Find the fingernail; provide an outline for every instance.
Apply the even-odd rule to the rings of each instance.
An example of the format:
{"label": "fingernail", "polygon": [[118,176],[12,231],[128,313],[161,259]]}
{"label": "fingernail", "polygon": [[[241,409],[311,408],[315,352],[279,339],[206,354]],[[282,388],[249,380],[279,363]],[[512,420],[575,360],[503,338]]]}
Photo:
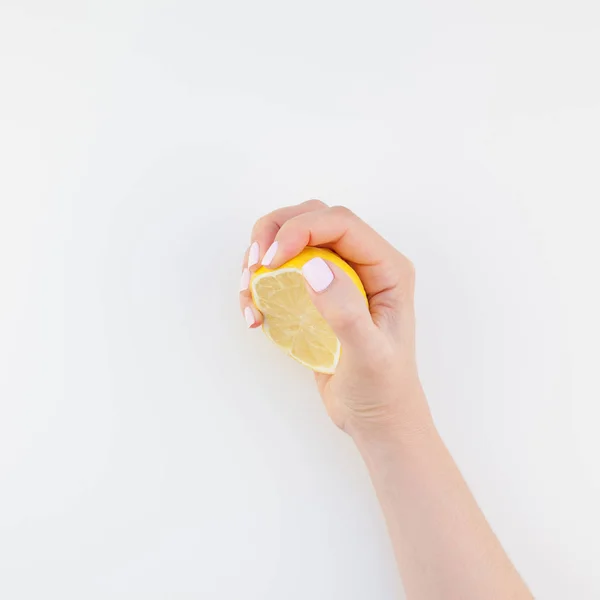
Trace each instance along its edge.
{"label": "fingernail", "polygon": [[247,306],[244,310],[244,316],[248,327],[250,328],[255,322],[255,320],[253,311],[251,307]]}
{"label": "fingernail", "polygon": [[317,258],[310,259],[302,268],[302,273],[306,280],[314,291],[318,293],[327,289],[334,279],[334,274],[325,261],[321,258]]}
{"label": "fingernail", "polygon": [[262,261],[262,265],[267,266],[271,263],[277,251],[278,246],[278,242],[274,241],[268,249],[264,256]]}
{"label": "fingernail", "polygon": [[248,268],[244,268],[244,269],[241,276],[240,285],[240,292],[245,291],[248,289],[250,280],[250,273]]}
{"label": "fingernail", "polygon": [[259,246],[258,242],[253,242],[250,248],[248,258],[248,269],[258,263],[259,255]]}

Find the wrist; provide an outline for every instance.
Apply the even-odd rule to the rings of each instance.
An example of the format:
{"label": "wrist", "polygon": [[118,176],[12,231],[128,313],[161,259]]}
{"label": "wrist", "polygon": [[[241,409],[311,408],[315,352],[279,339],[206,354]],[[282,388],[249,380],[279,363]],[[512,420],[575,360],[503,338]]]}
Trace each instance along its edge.
{"label": "wrist", "polygon": [[346,425],[345,430],[352,438],[361,452],[368,451],[370,447],[380,448],[391,447],[398,449],[416,447],[430,443],[438,436],[424,393],[420,387],[409,398],[405,397],[399,402],[394,403],[394,408],[384,412],[386,416],[376,419],[363,419],[349,420]]}
{"label": "wrist", "polygon": [[432,420],[421,422],[418,427],[415,423],[409,427],[405,426],[390,428],[377,432],[361,430],[356,432],[352,437],[363,460],[371,476],[374,481],[387,478],[391,472],[397,473],[399,469],[419,470],[419,472],[428,471],[431,464],[432,457],[438,457],[444,446]]}
{"label": "wrist", "polygon": [[392,447],[399,449],[406,448],[415,448],[428,444],[439,436],[430,414],[414,421],[387,425],[378,427],[351,426],[347,431],[361,452],[372,447],[377,447],[381,448]]}

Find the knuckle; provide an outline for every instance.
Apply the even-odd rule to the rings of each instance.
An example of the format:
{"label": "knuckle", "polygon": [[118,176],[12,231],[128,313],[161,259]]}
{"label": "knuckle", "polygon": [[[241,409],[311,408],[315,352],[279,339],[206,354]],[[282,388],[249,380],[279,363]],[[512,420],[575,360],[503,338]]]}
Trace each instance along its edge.
{"label": "knuckle", "polygon": [[348,330],[359,329],[362,324],[361,321],[362,314],[357,310],[350,308],[343,309],[345,310],[336,311],[336,315],[334,315],[334,319],[341,328]]}
{"label": "knuckle", "polygon": [[324,202],[318,199],[310,199],[306,201],[302,204],[307,208],[312,209],[319,209],[326,208],[327,206]]}
{"label": "knuckle", "polygon": [[392,264],[398,278],[401,282],[410,286],[413,286],[415,281],[416,271],[414,263],[400,252],[396,252],[396,258]]}
{"label": "knuckle", "polygon": [[337,328],[346,330],[351,328],[356,318],[356,316],[352,310],[347,308],[341,308],[336,305],[334,305],[324,310],[326,320],[328,321]]}
{"label": "knuckle", "polygon": [[355,217],[355,215],[350,209],[345,206],[341,205],[338,205],[331,207],[331,213],[340,218],[346,219]]}
{"label": "knuckle", "polygon": [[355,307],[351,305],[341,306],[336,303],[329,306],[324,312],[325,319],[336,329],[347,332],[359,331],[365,327],[365,316],[359,307]]}
{"label": "knuckle", "polygon": [[269,214],[261,216],[260,218],[255,221],[252,232],[253,231],[255,233],[265,228],[272,220],[272,213],[269,213]]}
{"label": "knuckle", "polygon": [[406,258],[405,257],[404,273],[404,277],[407,284],[411,290],[414,289],[416,274],[416,270],[415,266],[413,262]]}
{"label": "knuckle", "polygon": [[294,217],[286,221],[281,225],[277,234],[277,238],[281,244],[281,240],[286,238],[294,234],[292,233],[302,227],[302,223],[299,217]]}
{"label": "knuckle", "polygon": [[406,258],[404,258],[404,266],[405,276],[409,281],[413,281],[414,282],[416,274],[416,269],[414,264],[410,259]]}

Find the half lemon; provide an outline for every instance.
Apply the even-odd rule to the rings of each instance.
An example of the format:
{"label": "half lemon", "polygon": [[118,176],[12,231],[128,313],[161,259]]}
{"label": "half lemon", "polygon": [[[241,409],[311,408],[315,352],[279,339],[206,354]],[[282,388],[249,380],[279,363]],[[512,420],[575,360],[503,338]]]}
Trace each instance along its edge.
{"label": "half lemon", "polygon": [[263,330],[268,337],[288,354],[301,363],[317,372],[333,373],[338,363],[341,351],[341,345],[334,332],[317,310],[311,300],[301,269],[311,259],[319,257],[336,265],[348,275],[366,299],[364,288],[357,274],[346,262],[333,252],[324,248],[307,247],[298,255],[277,269],[262,267],[253,274],[251,280],[251,292],[254,303],[264,316]]}

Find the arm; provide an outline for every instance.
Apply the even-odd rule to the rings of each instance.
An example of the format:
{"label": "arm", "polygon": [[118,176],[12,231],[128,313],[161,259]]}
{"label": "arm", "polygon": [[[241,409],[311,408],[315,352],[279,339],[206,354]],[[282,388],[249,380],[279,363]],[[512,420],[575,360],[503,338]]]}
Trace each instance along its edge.
{"label": "arm", "polygon": [[532,598],[486,521],[436,430],[431,426],[408,436],[400,431],[381,436],[357,434],[354,439],[366,463],[384,513],[407,596],[412,599],[528,599]]}
{"label": "arm", "polygon": [[[369,301],[369,306],[347,276],[333,264],[322,261],[305,271],[307,288],[315,305],[340,339],[343,350],[335,375],[315,374],[317,385],[327,410],[334,423],[353,438],[367,466],[385,516],[407,597],[412,600],[457,599],[463,600],[528,599],[532,597],[494,535],[435,429],[419,379],[415,360],[414,269],[410,262],[354,214],[341,207],[330,208],[317,200],[278,210],[259,220],[252,231],[253,252],[247,268],[255,269],[267,253],[270,267],[276,268],[308,246],[325,246],[334,250],[354,267],[363,282]],[[248,291],[241,291],[241,310],[251,308],[255,317],[255,327],[261,324],[262,316],[252,303]],[[317,285],[310,279],[316,275]]]}

